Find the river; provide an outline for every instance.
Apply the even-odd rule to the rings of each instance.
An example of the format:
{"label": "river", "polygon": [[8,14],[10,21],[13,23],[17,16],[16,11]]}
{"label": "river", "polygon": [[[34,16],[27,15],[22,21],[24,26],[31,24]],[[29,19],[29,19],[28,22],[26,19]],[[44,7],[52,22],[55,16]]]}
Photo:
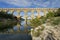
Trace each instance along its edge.
{"label": "river", "polygon": [[0,40],[32,40],[32,38],[30,34],[30,31],[31,27],[30,26],[25,24],[25,21],[20,22],[22,23],[18,22],[6,23],[0,23]]}

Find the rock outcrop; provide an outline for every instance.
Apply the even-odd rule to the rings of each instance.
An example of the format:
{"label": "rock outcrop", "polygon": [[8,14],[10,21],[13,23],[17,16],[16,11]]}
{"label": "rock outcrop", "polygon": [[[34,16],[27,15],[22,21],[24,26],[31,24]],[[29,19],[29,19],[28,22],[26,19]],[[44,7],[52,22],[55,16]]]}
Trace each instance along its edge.
{"label": "rock outcrop", "polygon": [[[31,30],[31,33],[33,40],[60,40],[60,25],[51,26],[49,23],[44,23],[46,24],[41,24],[45,27],[44,30],[38,32],[41,34],[39,34],[40,35],[36,37],[36,35],[35,37],[33,32],[37,32],[39,31],[37,30],[41,28],[37,27],[36,28]],[[40,27],[41,27],[41,26],[40,25]],[[38,34],[38,33],[37,33],[37,34]]]}

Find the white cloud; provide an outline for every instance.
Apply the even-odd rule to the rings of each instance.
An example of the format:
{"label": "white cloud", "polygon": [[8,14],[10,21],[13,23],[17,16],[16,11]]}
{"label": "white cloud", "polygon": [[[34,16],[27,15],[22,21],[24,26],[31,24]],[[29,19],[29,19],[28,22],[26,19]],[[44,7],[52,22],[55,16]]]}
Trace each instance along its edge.
{"label": "white cloud", "polygon": [[54,2],[52,2],[52,7],[60,7],[60,0],[54,0]]}
{"label": "white cloud", "polygon": [[[0,0],[0,2],[4,2],[10,4],[21,7],[27,7],[32,6],[33,3],[33,7],[35,4],[35,7],[49,7],[49,6],[52,7],[58,7],[59,6],[60,8],[60,0],[45,0],[47,1],[43,0]],[[50,5],[51,5],[52,6],[50,6]]]}
{"label": "white cloud", "polygon": [[51,3],[48,1],[44,3],[43,4],[42,6],[46,7]]}
{"label": "white cloud", "polygon": [[14,5],[19,6],[31,6],[31,2],[29,2],[26,0],[0,0],[3,2]]}
{"label": "white cloud", "polygon": [[38,6],[47,7],[50,3],[50,1],[46,0],[48,1],[43,2],[43,0],[37,1],[38,0],[34,1],[33,0],[33,4]]}

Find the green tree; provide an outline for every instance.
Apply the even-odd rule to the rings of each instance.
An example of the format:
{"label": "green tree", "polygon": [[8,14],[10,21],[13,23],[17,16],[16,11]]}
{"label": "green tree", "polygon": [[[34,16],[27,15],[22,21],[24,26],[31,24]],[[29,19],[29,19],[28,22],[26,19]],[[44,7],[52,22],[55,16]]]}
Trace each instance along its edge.
{"label": "green tree", "polygon": [[54,13],[55,15],[53,16],[57,17],[60,16],[60,8],[55,12]]}
{"label": "green tree", "polygon": [[11,15],[13,14],[8,14],[7,12],[1,11],[0,14],[0,18],[9,19],[15,19],[15,16]]}
{"label": "green tree", "polygon": [[34,28],[41,25],[42,21],[41,23],[40,19],[36,18],[34,19],[33,19],[29,22],[31,22],[30,25]]}
{"label": "green tree", "polygon": [[34,28],[39,26],[44,23],[45,23],[46,19],[46,18],[42,16],[41,18],[40,16],[40,19],[36,17],[36,18],[31,20],[30,22],[31,24],[30,25]]}
{"label": "green tree", "polygon": [[50,18],[54,17],[54,12],[48,12],[46,16],[46,18]]}
{"label": "green tree", "polygon": [[55,17],[50,20],[52,21],[51,24],[54,25],[59,25],[60,23],[60,17]]}

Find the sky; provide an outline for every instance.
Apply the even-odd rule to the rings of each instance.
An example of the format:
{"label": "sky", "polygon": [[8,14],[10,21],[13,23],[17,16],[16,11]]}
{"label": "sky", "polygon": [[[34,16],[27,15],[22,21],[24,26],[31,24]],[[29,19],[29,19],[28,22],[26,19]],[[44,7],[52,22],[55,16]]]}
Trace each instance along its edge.
{"label": "sky", "polygon": [[[60,0],[0,0],[0,8],[60,8]],[[14,15],[17,16],[16,12],[14,12]],[[43,13],[39,14],[43,16],[44,14]],[[22,12],[21,15],[23,14]],[[36,13],[35,15],[37,15]]]}
{"label": "sky", "polygon": [[60,0],[0,0],[0,8],[60,8]]}

